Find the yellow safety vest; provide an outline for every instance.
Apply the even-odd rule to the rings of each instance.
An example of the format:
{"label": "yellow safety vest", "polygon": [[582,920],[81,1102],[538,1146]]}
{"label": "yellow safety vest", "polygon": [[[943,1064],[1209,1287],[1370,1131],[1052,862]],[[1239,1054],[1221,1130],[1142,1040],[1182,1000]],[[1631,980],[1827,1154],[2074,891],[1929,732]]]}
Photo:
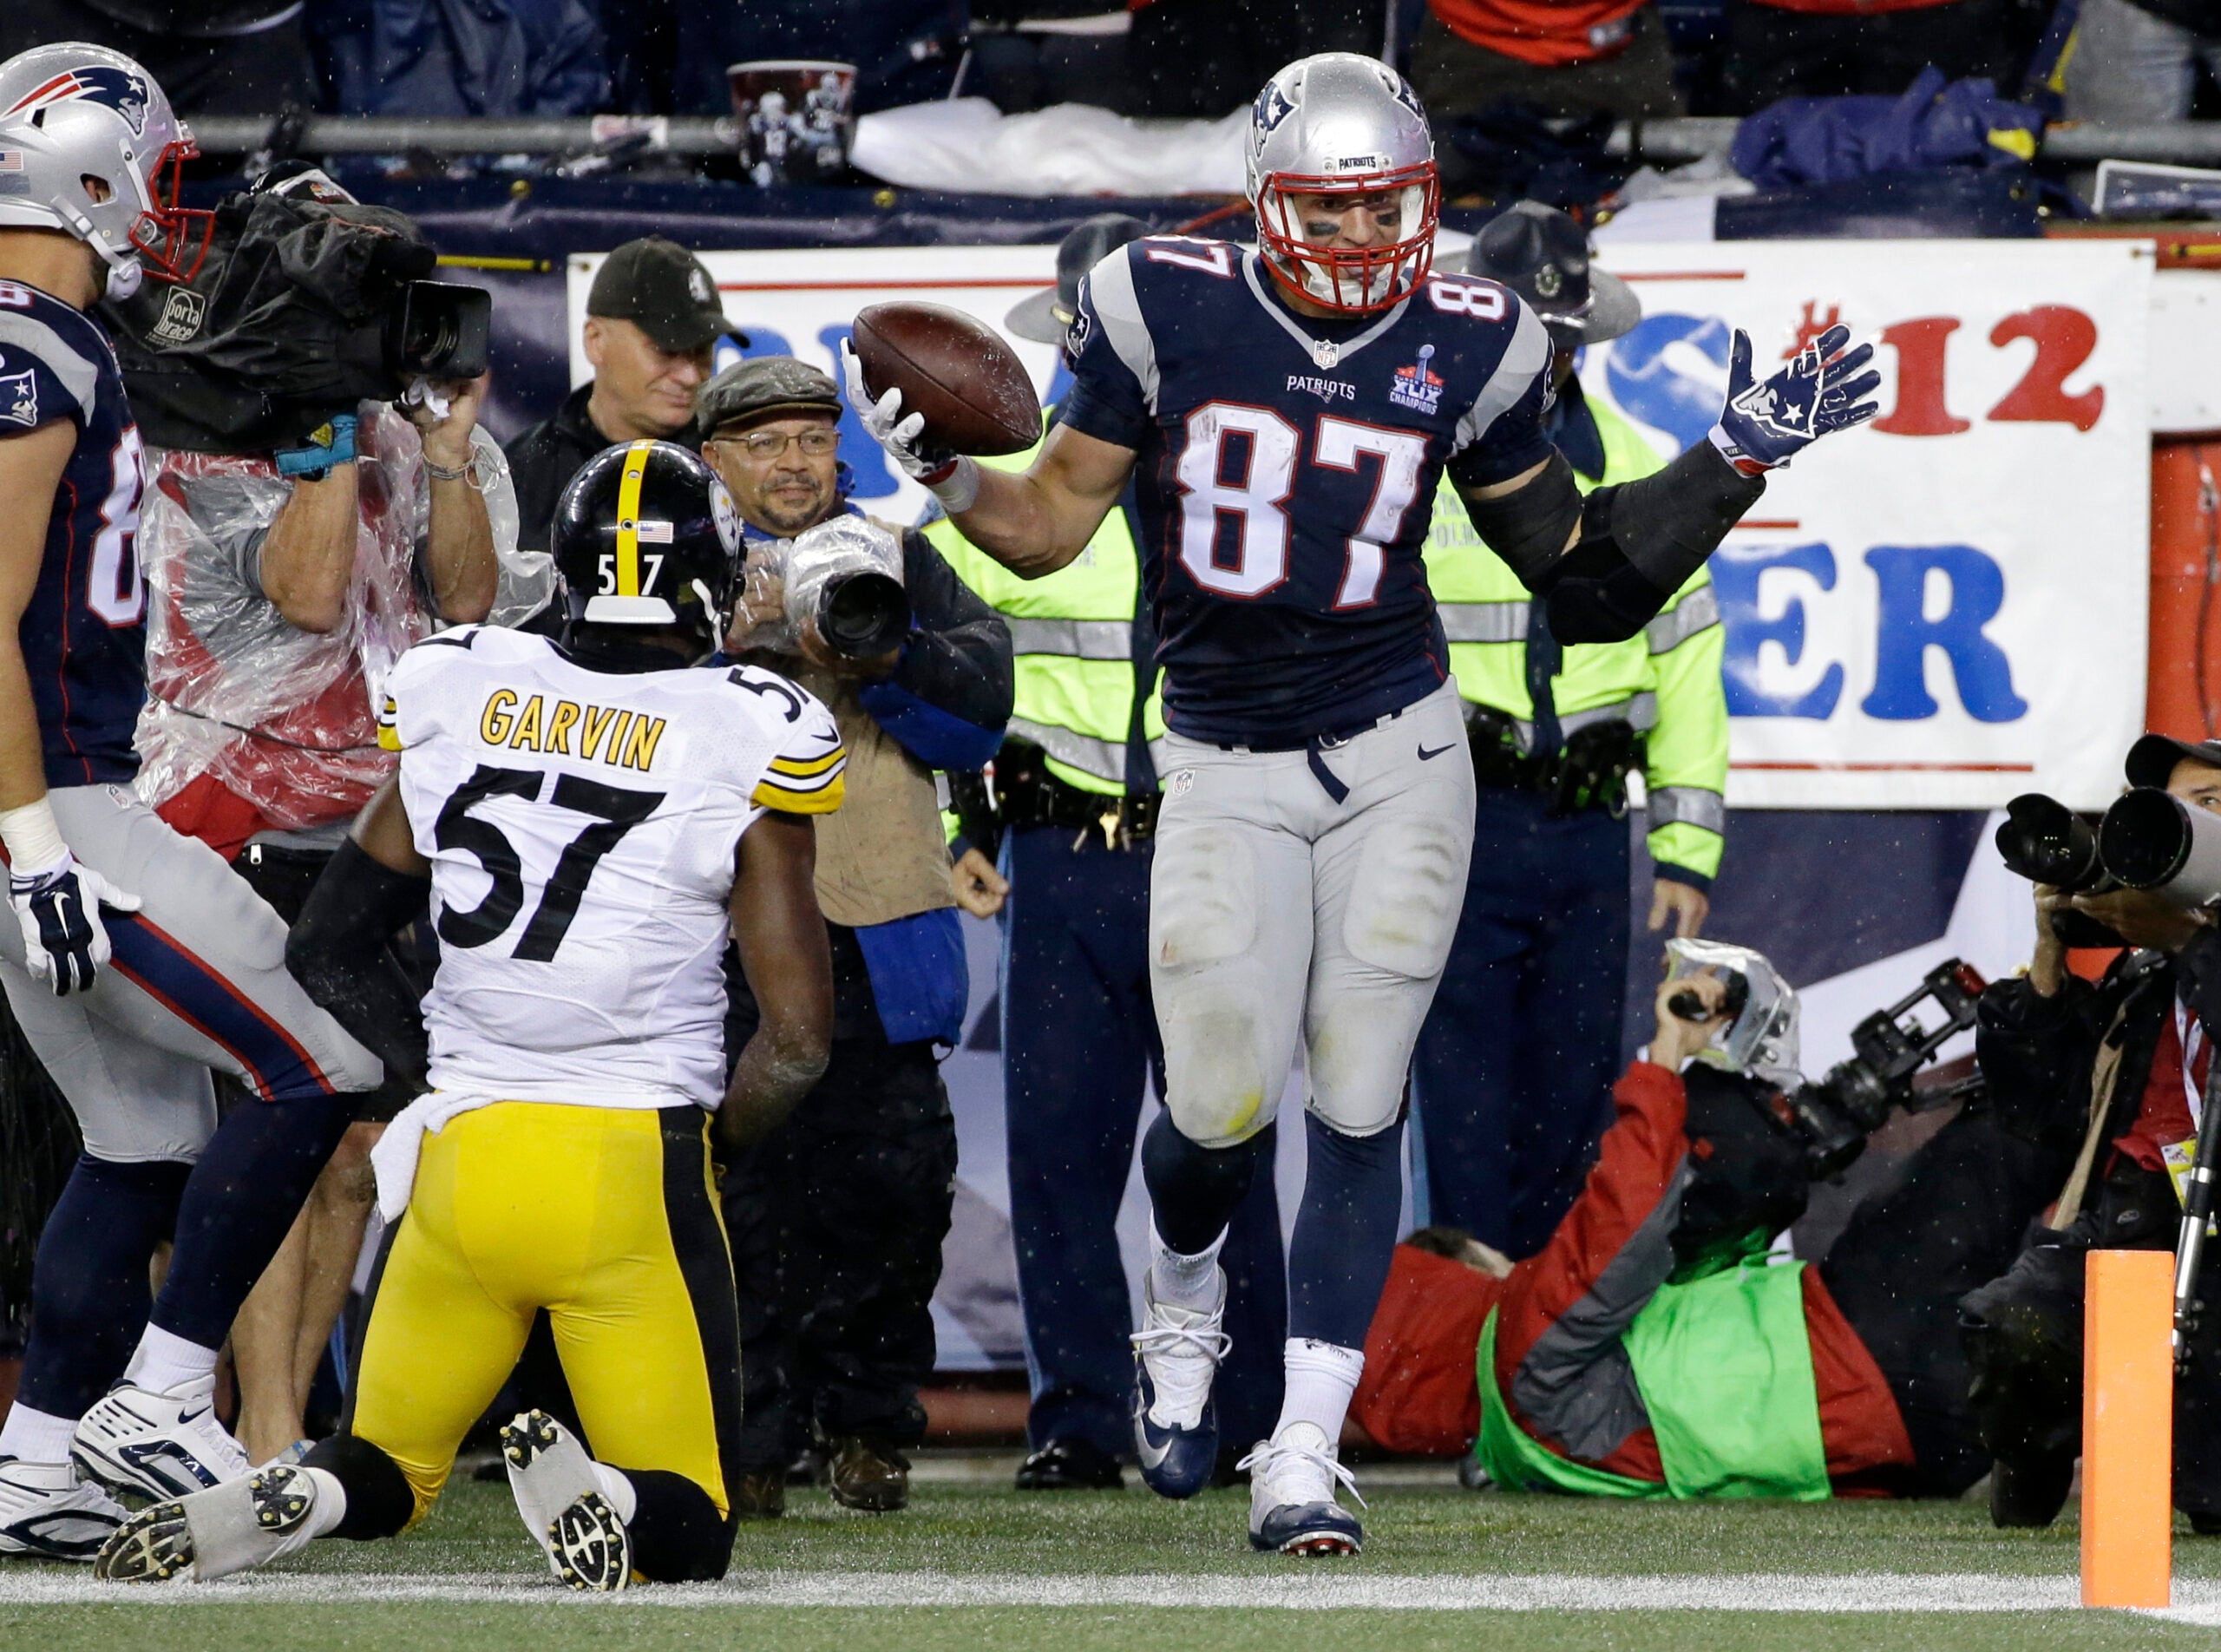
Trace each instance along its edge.
{"label": "yellow safety vest", "polygon": [[[1148,664],[1137,673],[1133,659],[1133,623],[1140,592],[1139,557],[1124,510],[1114,506],[1082,554],[1065,567],[1038,580],[1022,580],[971,544],[946,516],[922,530],[961,580],[1007,620],[1015,652],[1015,700],[1006,737],[1038,746],[1055,777],[1083,790],[1115,796],[1125,793],[1127,746],[1137,691],[1148,685],[1142,730],[1160,767],[1164,725],[1159,672]],[[1021,471],[1032,463],[1038,449],[1024,454],[980,461],[996,468]]]}
{"label": "yellow safety vest", "polygon": [[[1724,789],[1728,766],[1728,723],[1720,671],[1724,639],[1708,573],[1700,567],[1641,634],[1618,643],[1566,645],[1552,695],[1564,734],[1602,722],[1625,721],[1643,738],[1643,770],[1650,817],[1649,847],[1654,860],[1710,880],[1718,871],[1724,840]],[[1443,479],[1425,553],[1427,577],[1439,608],[1462,696],[1510,716],[1523,745],[1531,744],[1533,705],[1526,687],[1525,644],[1530,595],[1505,563],[1481,541],[1452,483]],[[1608,406],[1589,400],[1607,456],[1603,477],[1595,482],[1576,472],[1580,488],[1631,482],[1662,469],[1664,462],[1645,438]]]}

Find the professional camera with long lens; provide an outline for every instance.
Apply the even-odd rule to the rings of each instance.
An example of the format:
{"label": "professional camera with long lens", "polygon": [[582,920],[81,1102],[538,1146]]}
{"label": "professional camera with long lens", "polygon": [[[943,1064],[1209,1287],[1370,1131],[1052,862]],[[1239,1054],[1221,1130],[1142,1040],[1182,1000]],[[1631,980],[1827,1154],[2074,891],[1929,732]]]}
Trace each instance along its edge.
{"label": "professional camera with long lens", "polygon": [[437,257],[411,220],[394,210],[359,204],[318,173],[293,171],[265,178],[218,205],[209,252],[190,285],[147,283],[133,298],[102,306],[137,419],[150,445],[203,452],[252,454],[296,445],[332,414],[364,401],[398,401],[416,379],[468,380],[488,370],[492,298],[481,288],[433,279]]}
{"label": "professional camera with long lens", "polygon": [[[2119,882],[2106,870],[2100,851],[2098,829],[2064,804],[2043,794],[2029,793],[2012,799],[1995,835],[1995,843],[2008,869],[2034,883],[2049,886],[2068,894],[2104,894],[2119,887]],[[2120,947],[2125,942],[2113,930],[2086,914],[2062,908],[2053,913],[2050,926],[2060,941],[2069,947]]]}
{"label": "professional camera with long lens", "polygon": [[2107,871],[2123,885],[2152,893],[2188,909],[2221,903],[2221,816],[2188,804],[2162,789],[2139,786],[2120,796],[2108,809],[2098,830],[2099,852]]}
{"label": "professional camera with long lens", "polygon": [[[1740,968],[1730,961],[1694,956],[1691,949],[1713,944],[1670,942],[1678,971],[1707,966],[1726,983],[1720,1015],[1729,1025],[1700,1058],[1733,1071],[1754,1072],[1774,1085],[1761,1105],[1803,1141],[1809,1172],[1816,1178],[1834,1177],[1852,1164],[1893,1107],[1914,1108],[1913,1077],[1949,1039],[1975,1025],[1976,1003],[1988,983],[1962,960],[1949,960],[1929,971],[1915,992],[1860,1021],[1851,1033],[1853,1054],[1815,1082],[1804,1081],[1794,1069],[1794,1024],[1793,999],[1761,956]],[[1687,991],[1668,999],[1674,1014],[1694,1021],[1707,1019],[1696,993]],[[1768,1049],[1785,1025],[1789,1029],[1785,1051]],[[1940,1019],[1931,1026],[1922,1019],[1923,1005],[1931,1005]],[[1962,1092],[1956,1085],[1929,1104],[1953,1098]]]}
{"label": "professional camera with long lens", "polygon": [[2100,857],[2097,829],[2067,806],[2043,794],[2028,793],[2012,799],[1995,835],[1995,844],[2008,869],[2021,877],[2071,893],[2101,892],[2116,885]]}

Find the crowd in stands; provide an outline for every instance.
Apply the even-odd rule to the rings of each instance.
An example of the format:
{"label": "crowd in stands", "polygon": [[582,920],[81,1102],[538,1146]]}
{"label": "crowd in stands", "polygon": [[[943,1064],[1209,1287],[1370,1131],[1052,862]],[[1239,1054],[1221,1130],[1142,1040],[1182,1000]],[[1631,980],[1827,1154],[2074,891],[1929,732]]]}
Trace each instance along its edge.
{"label": "crowd in stands", "polygon": [[858,113],[957,95],[983,96],[1012,115],[1069,102],[1143,116],[1215,118],[1240,107],[1277,64],[1318,50],[1391,49],[1428,108],[1438,132],[1507,103],[1552,119],[1752,114],[1788,96],[1898,95],[1931,65],[1949,79],[1988,78],[2004,96],[2049,95],[2067,118],[2126,121],[2186,118],[2207,108],[2221,79],[2221,22],[2204,0],[1403,0],[1392,22],[1377,0],[753,0],[747,6],[688,7],[662,0],[619,6],[607,0],[226,0],[190,7],[166,0],[16,0],[0,17],[0,56],[59,34],[99,39],[147,62],[187,115],[273,113],[289,108],[353,115],[438,117],[729,113],[726,63],[789,57],[855,63]]}

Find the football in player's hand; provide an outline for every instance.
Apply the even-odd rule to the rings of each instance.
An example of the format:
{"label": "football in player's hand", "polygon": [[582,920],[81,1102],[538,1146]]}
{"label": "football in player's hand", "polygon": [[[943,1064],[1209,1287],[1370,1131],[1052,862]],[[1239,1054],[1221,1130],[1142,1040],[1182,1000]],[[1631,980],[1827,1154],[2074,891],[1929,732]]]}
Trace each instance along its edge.
{"label": "football in player's hand", "polygon": [[923,415],[925,425],[921,446],[945,454],[989,456],[1021,452],[1034,446],[1042,436],[1041,409],[1030,375],[1012,349],[995,330],[959,310],[929,303],[896,302],[870,305],[856,315],[850,339],[869,391],[876,398],[891,388],[901,390],[902,413]]}

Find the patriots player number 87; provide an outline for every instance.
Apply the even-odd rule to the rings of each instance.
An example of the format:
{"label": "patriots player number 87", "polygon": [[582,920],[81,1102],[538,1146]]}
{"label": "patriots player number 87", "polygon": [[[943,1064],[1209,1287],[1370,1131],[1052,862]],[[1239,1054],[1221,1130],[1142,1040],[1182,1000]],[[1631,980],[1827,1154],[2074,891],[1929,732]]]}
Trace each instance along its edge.
{"label": "patriots player number 87", "polygon": [[1143,1145],[1154,1227],[1137,1350],[1133,1438],[1145,1481],[1164,1496],[1191,1496],[1219,1466],[1211,1380],[1227,1348],[1218,1246],[1252,1177],[1270,1162],[1278,1099],[1299,1040],[1306,1052],[1307,1170],[1290,1248],[1285,1406],[1272,1435],[1254,1446],[1249,1537],[1258,1548],[1294,1554],[1350,1553],[1363,1542],[1335,1450],[1397,1234],[1405,1069],[1448,954],[1474,849],[1474,776],[1445,635],[1422,570],[1421,550],[1445,473],[1480,535],[1525,584],[1561,643],[1628,639],[1661,610],[1765,489],[1764,477],[1818,437],[1872,416],[1870,350],[1835,329],[1761,384],[1739,334],[1728,398],[1710,438],[1648,478],[1580,495],[1570,465],[1543,435],[1553,350],[1540,318],[1502,285],[1432,269],[1440,188],[1425,114],[1408,84],[1380,62],[1340,52],[1301,59],[1274,75],[1252,107],[1246,163],[1256,246],[1158,236],[1119,246],[1085,277],[1065,347],[1075,381],[1032,469],[1019,475],[938,450],[896,387],[873,399],[851,356],[848,393],[867,428],[937,497],[967,541],[1024,578],[1071,563],[1130,484],[1165,685],[1163,791],[1150,875],[1150,985],[1165,1057],[1164,1109]]}

